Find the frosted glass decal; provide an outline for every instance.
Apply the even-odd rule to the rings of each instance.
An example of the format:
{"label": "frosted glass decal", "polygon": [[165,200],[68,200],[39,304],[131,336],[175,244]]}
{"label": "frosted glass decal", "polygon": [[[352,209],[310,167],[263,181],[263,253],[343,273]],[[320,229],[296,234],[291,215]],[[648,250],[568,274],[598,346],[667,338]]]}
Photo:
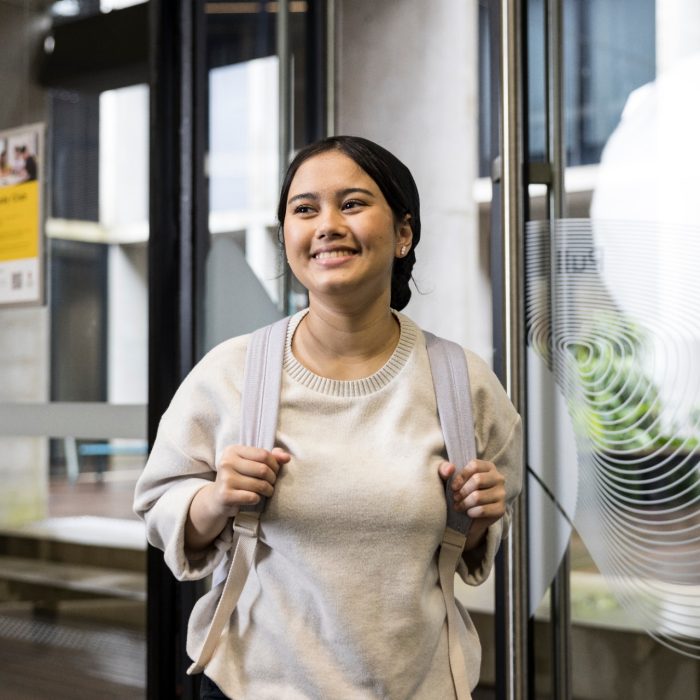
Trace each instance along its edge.
{"label": "frosted glass decal", "polygon": [[[700,658],[700,282],[696,274],[700,256],[700,231],[696,228],[594,220],[566,220],[557,222],[552,233],[547,223],[530,222],[526,239],[526,310],[528,329],[530,484],[537,483],[531,505],[541,509],[531,517],[531,549],[536,568],[541,568],[538,590],[550,582],[571,523],[578,531],[600,571],[633,619],[663,644],[689,656]],[[539,600],[533,590],[531,607]]]}

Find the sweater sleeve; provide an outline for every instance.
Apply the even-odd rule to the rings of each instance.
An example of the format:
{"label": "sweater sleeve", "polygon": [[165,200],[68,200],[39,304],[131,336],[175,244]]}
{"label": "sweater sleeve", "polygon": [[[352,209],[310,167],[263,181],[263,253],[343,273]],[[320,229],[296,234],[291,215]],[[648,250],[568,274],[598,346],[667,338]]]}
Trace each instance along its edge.
{"label": "sweater sleeve", "polygon": [[226,446],[237,442],[240,413],[239,369],[242,376],[240,339],[234,339],[216,348],[199,363],[182,383],[161,419],[156,437],[146,465],[136,485],[134,504],[134,512],[145,521],[147,538],[150,543],[163,551],[165,562],[178,580],[195,580],[211,574],[232,544],[232,529],[228,525],[207,550],[194,554],[185,549],[185,527],[191,502],[199,490],[214,480],[219,456]]}
{"label": "sweater sleeve", "polygon": [[506,511],[503,517],[489,528],[481,545],[464,553],[456,571],[468,585],[479,585],[488,577],[501,542],[509,530],[513,505],[522,488],[523,469],[522,460],[522,427],[520,418],[497,378],[485,362],[467,350],[475,428],[477,455],[479,459],[493,462],[505,478],[506,498]]}

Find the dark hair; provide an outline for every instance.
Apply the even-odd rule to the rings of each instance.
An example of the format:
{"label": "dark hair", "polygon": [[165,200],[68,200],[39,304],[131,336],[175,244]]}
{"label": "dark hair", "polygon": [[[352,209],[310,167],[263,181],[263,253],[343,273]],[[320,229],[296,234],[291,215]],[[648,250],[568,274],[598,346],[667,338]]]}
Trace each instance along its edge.
{"label": "dark hair", "polygon": [[287,200],[291,183],[299,167],[307,160],[317,155],[336,149],[351,159],[371,177],[378,186],[391,209],[397,221],[402,221],[406,214],[410,215],[410,224],[412,231],[412,242],[408,254],[401,258],[395,258],[392,270],[391,293],[391,307],[401,311],[408,303],[411,296],[409,282],[412,278],[412,270],[416,260],[415,249],[420,239],[421,224],[420,219],[420,206],[418,190],[410,170],[397,158],[386,149],[367,139],[355,136],[332,136],[313,143],[299,151],[289,166],[282,183],[277,215],[281,231],[283,227],[287,205]]}

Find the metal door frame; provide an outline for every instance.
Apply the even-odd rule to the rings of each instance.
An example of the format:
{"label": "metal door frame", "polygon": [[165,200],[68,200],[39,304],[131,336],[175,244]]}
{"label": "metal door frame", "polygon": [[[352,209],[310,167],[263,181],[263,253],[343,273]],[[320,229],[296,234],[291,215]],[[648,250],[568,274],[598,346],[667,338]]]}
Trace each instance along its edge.
{"label": "metal door frame", "polygon": [[[490,7],[492,45],[497,47],[492,54],[493,132],[499,136],[491,146],[494,155],[492,173],[493,186],[491,235],[494,345],[496,349],[495,368],[516,408],[527,422],[526,334],[524,304],[524,279],[525,223],[528,217],[529,184],[544,184],[547,188],[547,217],[553,232],[554,222],[564,216],[564,191],[563,180],[565,161],[563,122],[563,0],[545,0],[545,75],[541,76],[546,86],[546,161],[535,163],[528,162],[527,138],[529,119],[527,106],[528,44],[527,0],[493,0]],[[534,676],[534,621],[528,614],[527,505],[527,473],[526,469],[522,495],[514,511],[512,532],[498,556],[496,572],[496,663],[497,697],[501,700],[522,700],[535,697]],[[559,700],[571,699],[571,642],[569,560],[566,554],[551,586],[551,696]],[[527,448],[522,457],[526,466]]]}

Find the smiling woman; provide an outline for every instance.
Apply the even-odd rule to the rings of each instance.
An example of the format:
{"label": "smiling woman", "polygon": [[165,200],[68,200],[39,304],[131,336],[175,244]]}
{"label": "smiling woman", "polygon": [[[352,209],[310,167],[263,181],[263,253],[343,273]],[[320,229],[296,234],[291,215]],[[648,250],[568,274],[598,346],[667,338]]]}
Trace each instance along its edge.
{"label": "smiling woman", "polygon": [[[179,579],[202,579],[228,558],[242,526],[240,510],[268,499],[259,521],[259,542],[223,638],[207,632],[224,585],[224,578],[199,602],[190,622],[188,651],[204,674],[202,698],[352,697],[466,700],[479,678],[480,645],[470,618],[443,589],[437,565],[447,521],[444,482],[449,481],[455,509],[470,516],[471,528],[453,549],[459,575],[471,586],[485,581],[509,519],[511,503],[521,488],[520,419],[488,365],[466,350],[478,457],[467,464],[448,464],[424,334],[401,310],[410,298],[409,282],[420,235],[419,196],[410,171],[383,147],[358,137],[331,137],[302,150],[290,165],[281,190],[278,216],[289,265],[309,293],[309,307],[288,319],[274,447],[270,451],[239,440],[240,400],[250,336],[235,337],[213,349],[186,378],[162,419],[151,456],[136,490],[135,508],[146,522],[150,542],[165,551],[165,560]],[[240,570],[233,564],[227,582]]]}
{"label": "smiling woman", "polygon": [[303,181],[297,175],[316,182],[321,189],[331,189],[326,181],[331,167],[339,179],[346,178],[348,184],[338,186],[336,196],[342,199],[335,204],[348,211],[358,207],[374,205],[393,217],[394,234],[406,239],[397,246],[397,254],[392,257],[390,306],[399,311],[406,306],[411,296],[409,282],[415,261],[415,249],[420,239],[421,227],[419,194],[414,179],[407,167],[388,151],[380,146],[363,138],[338,136],[322,140],[302,150],[291,163],[282,185],[277,214],[286,240],[288,233],[287,215],[294,211],[292,206],[298,195],[315,194],[303,187]]}

